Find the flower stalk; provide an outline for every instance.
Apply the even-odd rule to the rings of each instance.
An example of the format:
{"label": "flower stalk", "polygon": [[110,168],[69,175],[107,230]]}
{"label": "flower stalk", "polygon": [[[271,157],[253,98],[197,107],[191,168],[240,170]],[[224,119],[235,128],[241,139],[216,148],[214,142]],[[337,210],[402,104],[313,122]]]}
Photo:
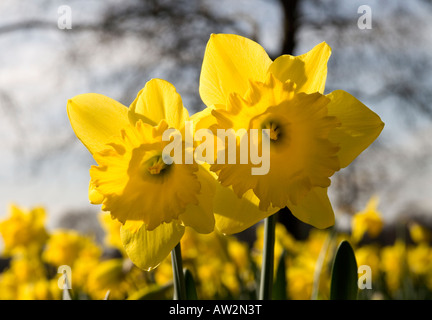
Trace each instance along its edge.
{"label": "flower stalk", "polygon": [[171,252],[173,272],[174,293],[173,300],[186,300],[186,289],[183,270],[182,261],[181,250],[180,241]]}
{"label": "flower stalk", "polygon": [[261,273],[260,285],[259,300],[270,300],[272,297],[273,277],[274,267],[274,253],[275,235],[276,217],[276,213],[264,219],[264,238],[263,255],[263,259]]}

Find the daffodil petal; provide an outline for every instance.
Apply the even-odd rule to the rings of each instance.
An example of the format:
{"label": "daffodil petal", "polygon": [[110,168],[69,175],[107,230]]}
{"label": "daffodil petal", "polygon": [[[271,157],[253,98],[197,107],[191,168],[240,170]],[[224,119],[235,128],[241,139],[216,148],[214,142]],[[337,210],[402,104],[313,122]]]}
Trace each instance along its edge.
{"label": "daffodil petal", "polygon": [[323,93],[327,76],[327,63],[331,53],[331,49],[324,41],[314,47],[311,51],[299,56],[283,55],[277,58],[270,66],[269,71],[281,81],[285,83],[288,79],[296,83],[296,92],[312,93],[317,92]]}
{"label": "daffodil petal", "polygon": [[94,185],[92,181],[90,181],[89,186],[88,195],[90,203],[93,204],[98,205],[103,203],[104,198],[103,194],[99,193]]}
{"label": "daffodil petal", "polygon": [[213,211],[213,199],[218,182],[210,172],[203,166],[208,164],[199,165],[199,169],[196,174],[201,186],[200,192],[197,197],[198,199],[198,205],[193,204],[189,204],[186,208],[184,213],[180,215],[179,219],[182,221],[185,226],[191,227],[200,233],[205,234],[211,233],[214,230],[215,222]]}
{"label": "daffodil petal", "polygon": [[127,116],[128,108],[120,103],[110,98],[100,94],[92,93],[84,94],[78,95],[68,101],[67,106],[67,110],[71,125],[74,131],[77,136],[92,154],[106,148],[106,143],[108,143],[113,136],[120,134],[121,129],[130,124]]}
{"label": "daffodil petal", "polygon": [[227,97],[231,92],[235,92],[243,96],[246,92],[248,88],[249,79],[257,81],[263,81],[267,71],[272,62],[262,46],[251,40],[237,35],[227,34],[212,34],[206,48],[204,56],[200,78],[199,90],[201,98],[206,105],[210,106],[218,104],[225,105]]}
{"label": "daffodil petal", "polygon": [[173,248],[178,244],[184,233],[185,228],[178,223],[174,221],[170,223],[164,223],[151,231],[147,231],[144,224],[136,233],[132,231],[123,224],[120,231],[121,239],[126,252],[133,263],[141,269],[149,271],[157,267],[170,253]]}
{"label": "daffodil petal", "polygon": [[383,129],[384,125],[379,116],[350,94],[341,90],[337,90],[325,96],[331,100],[327,106],[329,116],[336,116],[341,123],[341,126],[332,131],[329,136],[329,140],[339,145],[340,149],[338,153],[341,168],[346,167],[377,138]]}
{"label": "daffodil petal", "polygon": [[145,87],[139,92],[136,98],[130,106],[129,111],[129,117],[133,123],[140,119],[144,122],[154,126],[158,124],[163,119],[168,123],[169,127],[180,129],[185,126],[185,122],[190,118],[187,110],[183,105],[181,97],[177,92],[174,86],[167,81],[160,79],[152,79],[146,83]]}
{"label": "daffodil petal", "polygon": [[190,117],[190,121],[192,121],[194,126],[195,131],[196,130],[203,129],[207,129],[211,127],[213,125],[217,123],[217,121],[215,117],[211,113],[213,109],[214,108],[208,107],[203,110],[194,114]]}
{"label": "daffodil petal", "polygon": [[288,207],[294,216],[300,220],[317,228],[322,229],[329,227],[333,225],[335,221],[334,213],[329,199],[327,193],[327,188],[316,187],[312,189],[302,200],[298,205],[294,205],[290,204]]}
{"label": "daffodil petal", "polygon": [[214,203],[214,210],[217,230],[224,234],[233,234],[243,231],[248,228],[257,223],[261,220],[277,212],[280,209],[271,207],[267,211],[259,210],[259,200],[255,195],[252,190],[249,190],[240,198],[235,194],[231,187],[225,187],[219,184],[216,193]]}

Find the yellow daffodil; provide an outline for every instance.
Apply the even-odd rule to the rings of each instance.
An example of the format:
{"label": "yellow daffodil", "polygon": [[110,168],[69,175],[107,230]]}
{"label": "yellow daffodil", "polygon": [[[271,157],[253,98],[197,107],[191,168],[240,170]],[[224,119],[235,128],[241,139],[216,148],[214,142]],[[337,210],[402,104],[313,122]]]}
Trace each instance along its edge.
{"label": "yellow daffodil", "polygon": [[352,217],[352,238],[354,242],[359,242],[366,232],[371,238],[377,237],[381,233],[383,226],[383,221],[381,217],[381,213],[377,210],[378,204],[378,197],[372,197],[367,204],[365,210],[357,213]]}
{"label": "yellow daffodil", "polygon": [[114,218],[122,222],[121,239],[127,253],[133,262],[142,269],[149,270],[157,266],[179,242],[184,233],[185,227],[189,226],[201,233],[208,233],[214,230],[214,218],[212,210],[212,199],[215,188],[214,178],[201,165],[173,162],[169,165],[163,158],[163,150],[170,142],[164,141],[163,136],[167,129],[175,129],[184,133],[186,121],[194,121],[189,115],[173,85],[166,81],[154,78],[145,85],[129,108],[114,100],[105,96],[91,93],[79,95],[68,101],[67,109],[71,124],[77,136],[92,154],[98,165],[90,169],[89,199],[93,203],[102,205],[102,210],[109,211]]}
{"label": "yellow daffodil", "polygon": [[0,232],[3,238],[5,248],[4,249],[6,253],[12,253],[24,249],[28,250],[32,248],[40,249],[47,239],[49,237],[44,225],[46,213],[43,207],[36,207],[30,210],[22,209],[12,203],[9,208],[9,217],[1,222],[0,223]]}
{"label": "yellow daffodil", "polygon": [[390,291],[394,292],[400,289],[400,285],[402,280],[403,275],[406,274],[406,246],[404,242],[398,239],[393,245],[386,246],[382,248],[381,252],[380,265],[381,269],[385,274],[385,280],[388,287]]}
{"label": "yellow daffodil", "polygon": [[379,247],[375,243],[370,245],[365,245],[355,249],[355,255],[357,262],[357,266],[365,265],[370,266],[372,273],[372,280],[377,280],[380,271],[379,266],[380,268],[380,252]]}
{"label": "yellow daffodil", "polygon": [[16,275],[9,269],[10,270],[3,271],[0,275],[0,300],[12,300],[16,299],[17,290],[17,286]]}
{"label": "yellow daffodil", "polygon": [[126,280],[126,274],[123,267],[124,259],[109,259],[99,263],[89,275],[87,280],[88,292],[92,294],[93,299],[101,300],[105,297],[108,290],[110,291],[109,296],[111,300],[124,299],[130,286],[130,285]]}
{"label": "yellow daffodil", "polygon": [[430,230],[425,226],[415,222],[413,222],[408,225],[409,229],[409,233],[411,238],[414,242],[419,244],[424,243],[428,243],[432,238],[432,234]]}
{"label": "yellow daffodil", "polygon": [[18,300],[61,300],[61,290],[59,290],[57,282],[55,279],[40,279],[34,282],[22,284],[17,288],[17,292],[15,298]]}
{"label": "yellow daffodil", "polygon": [[418,245],[414,247],[409,247],[407,251],[407,264],[411,272],[416,275],[424,275],[431,271],[432,263],[432,248],[428,244],[423,242]]}
{"label": "yellow daffodil", "polygon": [[[347,166],[378,137],[384,125],[378,116],[350,94],[340,90],[324,95],[324,90],[327,73],[327,62],[331,53],[330,47],[323,42],[301,56],[282,55],[273,62],[262,47],[257,43],[241,36],[225,34],[212,34],[207,45],[202,66],[199,90],[202,100],[208,107],[208,111],[214,118],[205,120],[208,125],[214,125],[216,129],[233,129],[236,133],[242,129],[249,133],[253,128],[263,132],[257,139],[262,142],[266,134],[270,142],[270,165],[267,174],[253,174],[252,168],[257,166],[251,161],[245,163],[225,164],[216,162],[210,169],[217,173],[221,185],[231,188],[239,197],[247,195],[251,203],[258,203],[261,210],[251,214],[245,211],[235,213],[235,208],[231,208],[232,213],[227,214],[223,203],[227,203],[226,197],[217,195],[215,205],[216,227],[223,232],[240,232],[276,211],[270,209],[287,207],[297,218],[318,228],[326,228],[334,224],[334,214],[327,193],[331,176],[340,169]],[[239,138],[237,148],[241,147]]]}
{"label": "yellow daffodil", "polygon": [[43,263],[36,257],[32,255],[29,256],[24,254],[24,255],[17,256],[12,259],[10,266],[10,270],[15,274],[17,283],[27,283],[34,282],[43,278],[46,277],[46,272],[44,268]]}
{"label": "yellow daffodil", "polygon": [[234,262],[240,271],[247,271],[250,266],[250,254],[248,244],[243,242],[237,241],[234,239],[229,240],[227,246],[228,253],[233,262]]}
{"label": "yellow daffodil", "polygon": [[314,278],[314,264],[308,265],[294,265],[290,266],[287,270],[288,293],[288,297],[292,300],[310,300],[311,297]]}
{"label": "yellow daffodil", "polygon": [[44,261],[55,266],[67,265],[71,267],[81,258],[86,259],[98,259],[102,253],[102,250],[89,238],[80,234],[74,230],[69,230],[57,229],[50,237],[47,243],[42,256]]}
{"label": "yellow daffodil", "polygon": [[26,251],[14,255],[7,270],[2,272],[0,276],[0,300],[37,300],[60,299],[61,291],[57,285],[57,279],[50,279],[47,271],[43,263],[40,259],[40,256],[33,251]]}

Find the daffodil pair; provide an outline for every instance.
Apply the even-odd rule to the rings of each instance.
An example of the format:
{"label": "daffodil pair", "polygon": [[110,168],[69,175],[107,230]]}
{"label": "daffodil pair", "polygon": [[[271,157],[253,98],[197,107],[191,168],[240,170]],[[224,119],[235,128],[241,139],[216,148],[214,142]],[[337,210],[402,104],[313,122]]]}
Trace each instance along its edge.
{"label": "daffodil pair", "polygon": [[[129,108],[110,98],[95,93],[79,95],[68,101],[67,110],[72,127],[78,137],[92,154],[98,165],[90,169],[89,199],[122,223],[121,238],[126,251],[135,264],[146,270],[156,267],[180,241],[186,227],[191,227],[200,233],[209,233],[215,229],[228,234],[242,231],[286,206],[300,219],[319,228],[331,226],[334,222],[334,215],[327,193],[331,175],[346,166],[376,139],[384,126],[379,117],[351,95],[343,91],[336,91],[324,96],[324,91],[330,47],[323,42],[306,54],[296,57],[285,55],[272,61],[260,45],[246,38],[234,35],[219,34],[211,36],[205,52],[201,74],[199,92],[208,108],[190,117],[179,95],[169,82],[158,79],[149,80]],[[221,163],[217,161],[211,164],[182,161],[166,162],[164,151],[170,142],[163,134],[169,129],[175,129],[185,137],[187,123],[192,123],[194,130],[205,129],[243,130],[247,133],[256,128],[270,140],[270,168],[266,175],[253,175],[253,163]],[[184,150],[187,144],[183,139],[181,146]],[[238,138],[236,148],[241,146]]]}

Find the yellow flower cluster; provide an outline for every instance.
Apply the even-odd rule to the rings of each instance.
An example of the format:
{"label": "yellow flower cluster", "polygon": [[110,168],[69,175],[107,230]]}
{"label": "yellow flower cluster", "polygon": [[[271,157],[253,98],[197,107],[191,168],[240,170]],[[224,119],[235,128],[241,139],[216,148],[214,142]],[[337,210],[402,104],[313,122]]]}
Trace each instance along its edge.
{"label": "yellow flower cluster", "polygon": [[[73,299],[139,299],[171,299],[173,273],[170,256],[163,260],[159,267],[149,272],[144,271],[134,265],[125,252],[120,237],[120,223],[107,213],[100,213],[100,222],[105,234],[104,243],[97,243],[91,238],[73,230],[59,229],[48,231],[45,227],[45,210],[39,207],[28,211],[12,204],[9,217],[0,222],[0,233],[4,244],[1,256],[0,299],[62,299],[62,290],[64,283],[63,266],[70,267],[69,287]],[[367,265],[370,269],[371,287],[359,290],[359,298],[370,299],[432,298],[432,247],[430,243],[430,230],[420,223],[410,223],[405,240],[399,236],[394,243],[387,244],[381,241],[382,229],[375,234],[377,222],[384,226],[381,213],[377,210],[377,199],[373,197],[364,209],[352,217],[352,229],[347,232],[338,232],[333,229],[322,230],[311,229],[306,240],[295,239],[282,224],[276,223],[275,258],[275,272],[280,259],[285,259],[286,297],[294,300],[329,299],[332,262],[337,244],[345,238],[353,244],[358,267]],[[253,241],[242,241],[236,236],[225,236],[217,232],[201,234],[189,228],[182,237],[181,244],[184,267],[193,275],[199,299],[252,299],[256,298],[263,246],[263,224],[258,224]],[[378,220],[368,227],[354,222],[366,220],[364,214],[370,214]],[[103,253],[112,251],[117,249],[119,254],[110,256]],[[13,233],[15,227],[23,232]],[[362,237],[356,227],[364,231]],[[363,274],[359,271],[359,280]]]}

